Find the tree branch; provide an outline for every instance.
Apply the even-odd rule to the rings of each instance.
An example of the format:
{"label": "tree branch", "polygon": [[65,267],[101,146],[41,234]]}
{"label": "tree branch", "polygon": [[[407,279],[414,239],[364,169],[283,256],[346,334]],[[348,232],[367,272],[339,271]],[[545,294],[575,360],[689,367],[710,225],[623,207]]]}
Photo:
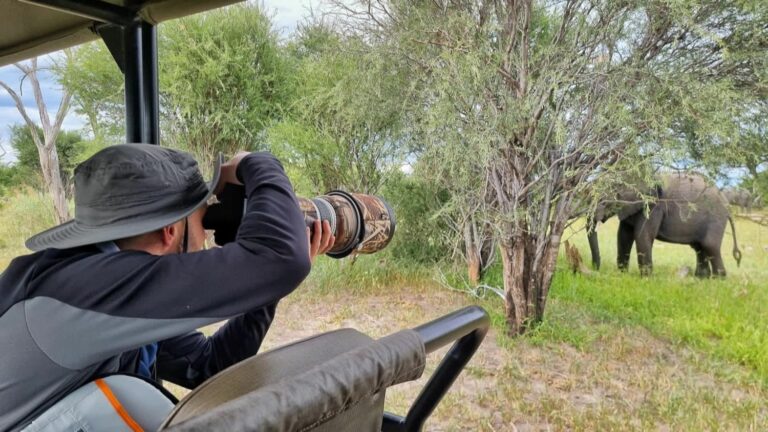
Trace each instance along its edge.
{"label": "tree branch", "polygon": [[38,147],[42,147],[43,145],[42,141],[39,136],[37,132],[37,126],[28,115],[26,111],[22,101],[18,94],[9,86],[4,82],[0,80],[0,87],[4,88],[14,101],[18,111],[22,116],[27,126],[30,128],[31,134],[35,143]]}
{"label": "tree branch", "polygon": [[[55,122],[51,130],[52,136],[57,136],[61,128],[63,121],[69,110],[71,100],[72,96],[71,92],[65,90],[64,94],[58,108],[57,113],[55,118]],[[48,144],[49,145],[55,145],[55,141]]]}

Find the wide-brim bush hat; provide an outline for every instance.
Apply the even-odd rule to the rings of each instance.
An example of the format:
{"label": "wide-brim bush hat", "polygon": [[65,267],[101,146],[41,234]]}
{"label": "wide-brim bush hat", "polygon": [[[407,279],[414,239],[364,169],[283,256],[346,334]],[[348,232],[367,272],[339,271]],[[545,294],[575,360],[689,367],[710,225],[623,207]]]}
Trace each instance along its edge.
{"label": "wide-brim bush hat", "polygon": [[210,198],[219,180],[220,175],[221,155],[216,162],[210,183],[205,182],[194,158],[186,152],[149,144],[120,144],[105,148],[77,166],[74,175],[75,213],[74,219],[35,235],[26,241],[26,246],[34,251],[50,248],[62,249],[126,238],[154,231],[174,223],[190,215]]}

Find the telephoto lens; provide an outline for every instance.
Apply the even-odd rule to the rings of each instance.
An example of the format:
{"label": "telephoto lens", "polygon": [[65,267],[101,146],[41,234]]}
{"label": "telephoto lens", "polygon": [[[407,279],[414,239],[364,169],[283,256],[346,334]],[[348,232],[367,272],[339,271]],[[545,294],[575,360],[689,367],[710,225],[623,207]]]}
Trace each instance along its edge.
{"label": "telephoto lens", "polygon": [[387,246],[395,232],[396,222],[392,209],[382,198],[371,195],[344,192],[340,190],[335,190],[321,196],[310,199],[298,197],[299,204],[308,225],[312,226],[315,220],[328,220],[336,240],[331,248],[326,254],[334,258],[342,258],[352,253],[361,254],[369,254],[377,252]]}
{"label": "telephoto lens", "polygon": [[[388,245],[395,232],[396,222],[394,213],[386,201],[376,196],[335,190],[321,196],[310,198],[297,197],[306,225],[312,229],[316,220],[327,220],[335,237],[334,243],[326,255],[335,258],[342,258],[352,254],[371,254],[379,251]],[[219,203],[209,206],[203,219],[204,229],[214,230],[214,237],[217,244],[222,245],[234,240],[244,212],[245,195],[243,186],[227,184],[222,192],[217,195]]]}

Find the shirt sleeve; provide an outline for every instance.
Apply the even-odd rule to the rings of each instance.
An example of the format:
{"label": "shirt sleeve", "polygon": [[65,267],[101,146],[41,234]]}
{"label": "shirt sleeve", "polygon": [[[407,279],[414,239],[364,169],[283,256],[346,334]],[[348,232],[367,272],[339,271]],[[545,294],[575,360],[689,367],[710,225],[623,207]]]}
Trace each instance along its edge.
{"label": "shirt sleeve", "polygon": [[157,364],[158,378],[169,381],[190,389],[194,388],[212,376],[228,367],[252,356],[256,355],[275,316],[276,303],[231,319],[210,337],[206,337],[200,331],[195,331],[159,342]]}
{"label": "shirt sleeve", "polygon": [[44,253],[28,286],[29,295],[25,306],[30,332],[43,351],[54,361],[65,367],[77,369],[142,345],[184,334],[203,325],[244,314],[274,303],[294,290],[308,274],[310,266],[304,222],[291,186],[279,162],[269,153],[252,153],[241,160],[238,170],[246,189],[246,210],[235,241],[222,247],[193,253],[158,256],[136,251],[124,251],[113,253],[93,253],[94,248],[80,252],[49,250]]}

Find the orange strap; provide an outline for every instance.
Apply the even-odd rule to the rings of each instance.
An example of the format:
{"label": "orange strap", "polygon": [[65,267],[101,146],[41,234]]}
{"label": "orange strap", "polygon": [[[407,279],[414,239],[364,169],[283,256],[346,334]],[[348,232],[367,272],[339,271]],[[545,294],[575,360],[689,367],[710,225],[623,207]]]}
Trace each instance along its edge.
{"label": "orange strap", "polygon": [[95,382],[117,413],[133,432],[144,432],[142,428],[129,414],[122,406],[109,387],[102,379],[97,379]]}

